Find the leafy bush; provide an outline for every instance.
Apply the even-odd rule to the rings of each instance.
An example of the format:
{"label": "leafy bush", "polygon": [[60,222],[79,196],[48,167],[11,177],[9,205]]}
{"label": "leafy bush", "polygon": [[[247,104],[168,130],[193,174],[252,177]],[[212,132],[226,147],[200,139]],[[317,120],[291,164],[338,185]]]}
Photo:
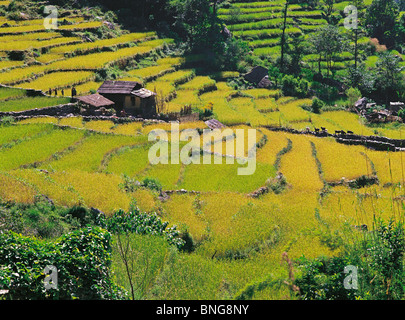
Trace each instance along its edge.
{"label": "leafy bush", "polygon": [[312,107],[311,105],[312,112],[319,114],[321,111],[321,110],[325,105],[325,103],[321,100],[315,97],[313,100]]}
{"label": "leafy bush", "polygon": [[[332,258],[322,257],[314,259],[307,259],[303,257],[297,260],[302,275],[294,282],[300,289],[300,298],[308,300],[340,300],[345,299],[396,300],[404,298],[404,263],[405,243],[404,228],[402,223],[391,220],[387,223],[381,220],[374,221],[375,228],[370,232],[363,228],[364,235],[352,243],[344,246],[345,240],[338,241],[342,250],[340,254]],[[357,288],[349,290],[344,287],[344,281],[347,276],[344,272],[344,268],[349,265],[357,267],[358,273]]]}
{"label": "leafy bush", "polygon": [[[11,231],[0,234],[0,241],[2,245],[0,249],[0,284],[2,288],[9,291],[5,298],[14,300],[25,299],[57,299],[61,300],[82,299],[122,299],[127,295],[113,283],[110,272],[111,262],[111,233],[97,227],[87,227],[63,236],[55,242],[48,242],[34,238],[26,237]],[[46,290],[44,284],[44,268],[50,265],[56,266],[58,272],[57,288]]]}
{"label": "leafy bush", "polygon": [[305,79],[298,79],[291,75],[287,75],[283,77],[282,82],[282,91],[285,96],[290,96],[302,98],[308,97],[309,93],[310,86],[309,82]]}
{"label": "leafy bush", "polygon": [[162,188],[162,184],[157,179],[153,178],[146,177],[142,182],[141,185],[146,188],[152,190],[156,191],[161,192]]}
{"label": "leafy bush", "polygon": [[354,107],[355,103],[362,97],[362,95],[359,89],[351,87],[345,92],[348,98],[350,107]]}
{"label": "leafy bush", "polygon": [[184,245],[184,241],[178,237],[179,233],[176,229],[176,225],[168,229],[168,222],[163,222],[156,213],[150,214],[140,212],[139,207],[132,207],[131,211],[127,212],[120,210],[115,212],[112,217],[100,220],[99,225],[115,234],[132,233],[144,235],[159,235],[165,237],[169,244],[174,245],[180,248]]}

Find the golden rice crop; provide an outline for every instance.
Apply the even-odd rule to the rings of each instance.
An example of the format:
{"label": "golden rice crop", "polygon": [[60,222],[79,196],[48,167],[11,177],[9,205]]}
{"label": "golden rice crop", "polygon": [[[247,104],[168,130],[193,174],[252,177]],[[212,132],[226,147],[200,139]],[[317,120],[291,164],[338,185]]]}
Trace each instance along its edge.
{"label": "golden rice crop", "polygon": [[363,175],[372,175],[372,170],[371,165],[365,156],[361,154],[366,149],[362,146],[349,146],[338,143],[332,139],[319,138],[314,140],[317,152],[317,156],[321,163],[324,174],[324,177],[327,182],[334,182],[339,181],[343,178],[351,180],[359,177]]}
{"label": "golden rice crop", "polygon": [[209,227],[209,236],[224,235],[229,235],[229,223],[234,215],[238,212],[240,208],[249,202],[249,198],[244,195],[233,193],[208,193],[201,195],[200,200],[204,217]]}
{"label": "golden rice crop", "polygon": [[131,77],[134,76],[140,78],[141,78],[145,81],[147,81],[153,78],[159,77],[165,74],[172,72],[176,71],[175,70],[171,65],[159,65],[155,66],[152,66],[144,68],[132,70],[127,72]]}
{"label": "golden rice crop", "polygon": [[90,81],[89,81],[82,84],[76,85],[75,87],[78,95],[86,95],[92,92],[93,92],[97,91],[102,84],[102,82]]}
{"label": "golden rice crop", "polygon": [[36,192],[34,189],[20,181],[17,180],[4,173],[0,173],[0,199],[5,202],[8,201],[29,204],[34,202],[34,198],[36,194]]}
{"label": "golden rice crop", "polygon": [[96,53],[86,55],[78,56],[60,61],[55,62],[45,66],[45,70],[92,70],[104,67],[116,61],[123,59],[127,59],[138,55],[142,55],[149,52],[155,48],[148,46],[135,46],[131,47],[115,50],[117,51]]}
{"label": "golden rice crop", "polygon": [[82,117],[64,117],[59,120],[58,125],[63,126],[67,126],[75,128],[84,128],[83,119]]}
{"label": "golden rice crop", "polygon": [[23,165],[31,164],[47,160],[54,154],[62,151],[80,140],[83,136],[83,132],[69,129],[71,130],[55,130],[49,133],[33,139],[28,140],[16,145],[11,148],[0,150],[0,169],[5,170],[16,169]]}
{"label": "golden rice crop", "polygon": [[31,48],[35,48],[39,49],[44,48],[57,46],[65,44],[77,43],[82,41],[82,39],[78,37],[62,37],[60,38],[53,38],[46,40],[36,41],[38,40],[29,40],[14,42],[6,42],[1,44],[0,50],[2,51],[23,50],[27,50]]}
{"label": "golden rice crop", "polygon": [[370,159],[374,165],[378,177],[382,185],[390,183],[400,183],[404,185],[405,179],[405,156],[404,152],[391,152],[381,151],[365,150],[364,152]]}
{"label": "golden rice crop", "polygon": [[195,71],[193,70],[178,70],[178,71],[164,75],[158,80],[162,81],[166,81],[171,83],[174,85],[182,84],[192,79],[195,75]]}
{"label": "golden rice crop", "polygon": [[256,109],[260,111],[261,112],[272,112],[277,110],[278,106],[276,103],[274,98],[269,98],[265,99],[259,99],[254,101],[254,102]]}
{"label": "golden rice crop", "polygon": [[156,203],[155,198],[151,191],[152,190],[144,189],[139,189],[134,192],[130,194],[136,202],[136,204],[140,209],[141,211],[146,212],[152,212],[155,208],[156,210]]}
{"label": "golden rice crop", "polygon": [[191,90],[196,91],[200,94],[205,91],[209,90],[216,89],[216,81],[206,76],[197,76],[192,79],[184,84],[180,86],[180,89],[187,90]]}
{"label": "golden rice crop", "polygon": [[213,92],[206,93],[200,96],[200,98],[204,105],[213,104],[213,111],[219,121],[226,125],[230,125],[243,124],[247,122],[244,116],[231,107],[229,103],[226,98],[227,94],[223,91],[211,91]]}
{"label": "golden rice crop", "polygon": [[277,155],[282,149],[287,147],[288,142],[287,138],[283,133],[275,132],[262,128],[261,130],[267,137],[267,142],[262,148],[257,150],[257,161],[270,164],[275,164],[277,157]]}
{"label": "golden rice crop", "polygon": [[4,144],[9,143],[13,141],[23,140],[41,133],[48,132],[52,131],[53,127],[49,125],[45,124],[36,125],[30,124],[26,125],[1,126],[0,127],[0,146]]}
{"label": "golden rice crop", "polygon": [[24,34],[19,35],[21,34],[4,35],[0,37],[0,43],[2,44],[8,42],[28,41],[31,40],[45,40],[62,37],[62,34],[57,32],[51,31],[46,31],[44,32],[40,32]]}
{"label": "golden rice crop", "polygon": [[103,132],[107,133],[111,133],[114,126],[115,125],[114,122],[113,122],[109,120],[93,120],[95,121],[90,121],[85,123],[85,128],[91,130]]}
{"label": "golden rice crop", "polygon": [[141,133],[143,124],[142,122],[129,122],[131,123],[119,124],[111,130],[116,134],[129,135],[137,135]]}
{"label": "golden rice crop", "polygon": [[29,88],[39,90],[46,92],[51,88],[65,88],[70,87],[77,84],[82,83],[94,78],[94,73],[87,71],[70,71],[66,72],[55,72],[47,74],[32,81],[20,84],[19,87],[24,88]]}
{"label": "golden rice crop", "polygon": [[149,154],[150,144],[145,146],[133,147],[125,147],[120,150],[114,154],[111,158],[108,163],[105,171],[111,173],[119,175],[124,175],[133,176],[139,174],[149,166]]}
{"label": "golden rice crop", "polygon": [[279,90],[259,89],[251,89],[247,90],[243,90],[242,92],[244,95],[248,95],[256,99],[276,98],[281,94]]}
{"label": "golden rice crop", "polygon": [[281,105],[278,107],[284,119],[288,122],[294,122],[307,121],[311,118],[308,112],[301,108],[301,106],[307,104],[311,105],[313,100],[309,99],[304,99],[302,100],[298,100],[285,104]]}
{"label": "golden rice crop", "polygon": [[[42,32],[46,30],[43,24],[34,24],[30,25],[21,25],[6,27],[0,29],[0,34],[20,34],[25,33]],[[99,21],[92,21],[90,22],[86,22],[69,25],[62,25],[58,26],[58,30],[81,30],[97,28],[102,26],[103,22]]]}
{"label": "golden rice crop", "polygon": [[45,195],[52,200],[55,204],[65,206],[72,206],[80,204],[80,196],[73,190],[63,185],[59,184],[52,178],[50,174],[43,171],[38,170],[34,169],[24,169],[20,170],[15,170],[10,172],[10,175],[24,182],[33,188],[39,194]]}
{"label": "golden rice crop", "polygon": [[139,41],[147,38],[156,36],[156,33],[152,32],[146,32],[144,33],[133,33],[125,34],[121,36],[115,38],[98,40],[93,42],[87,42],[79,44],[73,45],[62,46],[53,48],[49,51],[52,53],[69,53],[77,51],[85,52],[92,49],[98,48],[102,48],[125,44],[132,42]]}
{"label": "golden rice crop", "polygon": [[12,68],[19,67],[24,65],[24,62],[22,61],[15,61],[3,60],[1,61],[0,62],[0,70]]}
{"label": "golden rice crop", "polygon": [[157,64],[160,65],[171,65],[175,67],[179,67],[185,62],[185,58],[181,57],[164,57],[166,58],[161,58],[156,61]]}
{"label": "golden rice crop", "polygon": [[162,99],[169,100],[174,97],[174,96],[176,92],[176,88],[170,83],[169,82],[158,79],[158,80],[152,82],[146,83],[148,84],[144,87],[147,89],[157,93],[158,99]]}
{"label": "golden rice crop", "polygon": [[45,71],[46,66],[40,65],[32,65],[34,66],[30,66],[21,68],[15,68],[15,69],[0,73],[0,83],[5,84],[12,84],[16,82],[31,78],[35,76],[41,76]]}
{"label": "golden rice crop", "polygon": [[177,90],[177,93],[176,98],[167,103],[167,112],[180,112],[181,110],[184,106],[198,107],[202,104],[198,96],[194,91],[186,90]]}
{"label": "golden rice crop", "polygon": [[328,120],[333,124],[336,124],[342,128],[346,131],[350,130],[356,134],[363,135],[373,135],[373,130],[369,128],[362,124],[360,119],[358,115],[354,113],[350,113],[345,111],[333,111],[331,112],[326,112],[322,114],[322,117]]}
{"label": "golden rice crop", "polygon": [[[230,141],[230,145],[233,146],[233,151],[229,152],[227,149],[228,142],[223,140],[223,135],[226,129],[220,130],[219,129],[218,134],[213,134],[213,143],[210,141],[207,146],[204,146],[204,150],[207,150],[211,152],[216,152],[215,149],[221,147],[222,153],[220,154],[226,155],[235,156],[235,151],[238,148],[243,148],[244,151],[243,154],[244,157],[248,157],[249,153],[249,134],[248,130],[252,128],[245,126],[233,126],[232,129],[232,133],[228,140]],[[256,137],[255,144],[259,142],[264,135],[258,130],[256,130]],[[243,144],[237,145],[238,140]],[[203,144],[203,137],[201,137],[201,144]]]}
{"label": "golden rice crop", "polygon": [[78,31],[88,29],[93,29],[101,27],[103,24],[103,22],[101,21],[91,21],[87,22],[81,22],[76,24],[68,25],[64,25],[58,26],[58,29],[61,30],[71,30]]}
{"label": "golden rice crop", "polygon": [[94,134],[87,138],[76,149],[60,158],[50,162],[43,167],[46,169],[53,169],[58,171],[67,170],[74,168],[80,168],[80,170],[90,172],[95,172],[99,170],[104,158],[108,153],[125,146],[130,146],[139,144],[145,141],[147,139],[141,136],[137,137],[113,135],[108,135]]}
{"label": "golden rice crop", "polygon": [[50,124],[58,124],[59,120],[59,119],[55,117],[50,117],[46,116],[44,117],[36,117],[24,119],[19,121],[18,124]]}
{"label": "golden rice crop", "polygon": [[170,222],[170,224],[177,225],[178,229],[182,230],[186,229],[192,236],[194,241],[200,242],[206,238],[207,234],[207,223],[204,219],[202,212],[196,212],[196,208],[194,207],[195,197],[194,195],[179,195],[175,194],[170,197],[170,199],[163,204],[164,211],[163,216],[164,219]]}
{"label": "golden rice crop", "polygon": [[48,64],[52,62],[54,62],[60,60],[64,60],[65,58],[64,54],[48,53],[46,54],[42,54],[41,56],[37,57],[36,56],[36,60],[44,64]]}
{"label": "golden rice crop", "polygon": [[71,170],[67,171],[52,173],[51,177],[55,180],[58,185],[61,185],[78,194],[83,205],[96,208],[102,211],[108,215],[119,209],[128,210],[131,200],[130,196],[120,189],[119,186],[122,181],[121,177],[109,174],[97,173],[92,173],[76,170]]}
{"label": "golden rice crop", "polygon": [[312,148],[310,143],[310,139],[306,136],[286,134],[286,137],[292,141],[293,145],[292,150],[281,157],[281,166],[280,170],[286,178],[288,183],[292,185],[293,189],[304,192],[309,192],[322,189],[323,185],[319,175],[315,159],[312,153]]}
{"label": "golden rice crop", "polygon": [[[235,98],[229,101],[230,106],[244,118],[246,123],[249,123],[252,127],[256,127],[262,125],[267,125],[271,122],[266,118],[264,114],[261,113],[255,108],[253,100],[251,98],[241,97],[239,98]],[[216,111],[214,105],[214,109],[216,113]]]}

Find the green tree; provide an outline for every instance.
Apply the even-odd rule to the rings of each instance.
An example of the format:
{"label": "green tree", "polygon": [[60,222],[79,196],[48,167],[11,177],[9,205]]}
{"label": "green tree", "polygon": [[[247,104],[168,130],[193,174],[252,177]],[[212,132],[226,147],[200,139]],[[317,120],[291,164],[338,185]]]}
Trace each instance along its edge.
{"label": "green tree", "polygon": [[404,67],[400,65],[400,58],[397,56],[389,52],[382,52],[376,64],[375,74],[376,78],[376,83],[375,87],[379,100],[386,100],[384,101],[387,105],[391,100],[398,100],[401,96],[404,89],[404,77],[402,72],[404,69]]}
{"label": "green tree", "polygon": [[319,56],[318,61],[318,70],[321,74],[321,64],[323,58],[326,61],[327,65],[327,75],[329,76],[331,70],[334,62],[337,55],[343,51],[345,43],[342,35],[337,27],[330,25],[328,25],[323,27],[318,31],[312,34],[310,38],[310,42],[313,47],[313,51]]}
{"label": "green tree", "polygon": [[367,10],[365,18],[365,23],[368,32],[370,36],[379,39],[380,43],[385,44],[389,49],[395,45],[395,35],[394,31],[399,15],[399,7],[395,0],[374,0],[370,6]]}
{"label": "green tree", "polygon": [[286,0],[284,7],[283,14],[283,22],[281,38],[280,42],[281,50],[280,66],[280,70],[283,71],[285,66],[285,54],[287,42],[286,27],[287,29],[287,20],[288,14],[289,0]]}

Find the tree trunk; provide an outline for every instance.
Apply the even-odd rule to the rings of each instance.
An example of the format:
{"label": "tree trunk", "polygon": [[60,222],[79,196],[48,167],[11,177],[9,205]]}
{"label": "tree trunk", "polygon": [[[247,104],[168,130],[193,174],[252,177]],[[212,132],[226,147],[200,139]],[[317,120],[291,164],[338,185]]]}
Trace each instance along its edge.
{"label": "tree trunk", "polygon": [[286,2],[284,12],[284,17],[282,34],[281,39],[281,50],[280,67],[280,71],[283,72],[284,66],[285,45],[286,40],[285,38],[285,34],[287,18],[287,14],[289,2],[289,0],[286,0]]}

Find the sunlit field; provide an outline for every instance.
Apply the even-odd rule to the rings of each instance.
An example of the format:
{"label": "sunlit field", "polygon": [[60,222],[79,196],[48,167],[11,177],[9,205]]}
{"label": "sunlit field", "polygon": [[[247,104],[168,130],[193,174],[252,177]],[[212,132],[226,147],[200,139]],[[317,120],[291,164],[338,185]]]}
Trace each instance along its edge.
{"label": "sunlit field", "polygon": [[[150,218],[154,213],[171,228],[176,227],[187,247],[180,251],[153,232],[149,235],[133,234],[128,238],[135,253],[133,277],[141,284],[135,291],[138,299],[230,299],[243,298],[267,300],[296,298],[287,281],[292,276],[284,257],[297,261],[301,258],[337,257],[341,248],[333,245],[335,238],[349,228],[357,238],[363,237],[357,226],[364,225],[370,229],[378,218],[403,220],[405,193],[405,149],[377,151],[363,144],[349,145],[332,136],[338,130],[351,131],[356,135],[405,139],[401,124],[369,125],[358,113],[343,109],[334,100],[318,113],[312,109],[315,99],[313,93],[298,97],[286,94],[275,85],[268,89],[255,87],[242,78],[247,66],[240,65],[237,70],[223,69],[206,73],[207,56],[190,54],[180,46],[176,37],[166,38],[160,32],[144,28],[115,34],[105,23],[90,15],[68,17],[58,30],[44,31],[41,19],[14,20],[0,12],[0,42],[0,202],[6,207],[36,205],[42,198],[51,206],[80,208],[101,213],[109,219],[120,210],[127,212],[138,208]],[[20,116],[25,112],[42,110],[74,103],[72,88],[76,88],[78,96],[95,94],[105,79],[138,82],[155,93],[160,107],[158,119],[168,119],[190,107],[198,121],[159,121],[129,117],[88,117],[84,112],[60,116],[54,112],[49,116]],[[250,62],[277,61],[281,53],[280,38],[282,33],[284,0],[268,1],[229,1],[219,7],[218,14],[235,39],[246,41]],[[301,35],[306,39],[321,26],[328,24],[323,12],[306,5],[290,4],[284,32],[288,39]],[[131,290],[116,248],[111,251],[114,279],[127,290]],[[153,163],[151,153],[157,142],[151,138],[155,130],[165,131],[167,141],[161,141],[169,153],[159,150],[160,163]],[[334,76],[348,67],[353,54],[344,47],[332,69]],[[318,55],[303,56],[302,68],[313,76],[317,69]],[[198,136],[194,140],[175,141],[180,134],[191,131]],[[217,119],[225,127],[213,133],[207,120]],[[189,157],[190,163],[179,162],[176,147]],[[338,13],[344,9],[347,1],[333,4]],[[361,45],[369,45],[370,38],[362,36],[358,40]],[[364,61],[368,67],[377,63],[373,56]],[[325,128],[329,136],[314,133],[317,128]],[[0,8],[8,8],[9,1],[0,1]],[[204,133],[212,133],[211,140],[205,139]],[[255,132],[255,139],[249,140],[249,133]],[[249,168],[254,168],[249,174],[240,174]],[[12,57],[25,52],[24,58]],[[294,274],[300,276],[300,270],[294,268]],[[0,209],[0,226],[4,223]],[[275,75],[271,81],[281,81]],[[356,238],[346,238],[348,244]]]}

